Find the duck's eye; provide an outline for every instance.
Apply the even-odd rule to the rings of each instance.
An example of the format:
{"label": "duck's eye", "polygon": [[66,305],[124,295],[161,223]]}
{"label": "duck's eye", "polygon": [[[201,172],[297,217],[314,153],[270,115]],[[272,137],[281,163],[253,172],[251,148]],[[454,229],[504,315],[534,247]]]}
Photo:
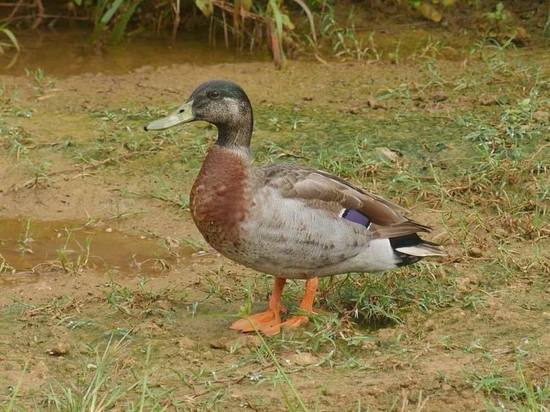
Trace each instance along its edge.
{"label": "duck's eye", "polygon": [[207,92],[207,97],[209,97],[211,99],[216,99],[220,98],[220,93],[217,91],[214,90],[212,91]]}

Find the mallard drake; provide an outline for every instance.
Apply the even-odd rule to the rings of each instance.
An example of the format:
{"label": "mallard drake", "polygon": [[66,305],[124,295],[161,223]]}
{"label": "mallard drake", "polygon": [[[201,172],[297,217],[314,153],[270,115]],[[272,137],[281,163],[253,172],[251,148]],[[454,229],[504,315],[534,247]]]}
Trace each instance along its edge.
{"label": "mallard drake", "polygon": [[425,257],[445,254],[438,245],[421,239],[417,233],[430,231],[430,227],[415,222],[404,216],[404,209],[376,195],[354,186],[342,179],[319,170],[292,164],[279,163],[257,166],[252,163],[250,145],[253,129],[253,114],[251,104],[243,89],[233,82],[217,80],[206,82],[195,89],[188,100],[174,112],[145,126],[145,130],[161,130],[180,124],[200,120],[216,125],[218,133],[216,142],[209,150],[191,191],[190,210],[193,220],[207,242],[224,256],[252,269],[273,275],[275,279],[267,310],[234,322],[230,328],[245,332],[258,330],[267,335],[275,335],[284,327],[295,328],[308,322],[308,316],[300,315],[281,320],[281,296],[286,279],[305,279],[305,294],[299,306],[304,313],[311,313],[319,277],[352,272],[368,272],[388,270],[413,263]]}

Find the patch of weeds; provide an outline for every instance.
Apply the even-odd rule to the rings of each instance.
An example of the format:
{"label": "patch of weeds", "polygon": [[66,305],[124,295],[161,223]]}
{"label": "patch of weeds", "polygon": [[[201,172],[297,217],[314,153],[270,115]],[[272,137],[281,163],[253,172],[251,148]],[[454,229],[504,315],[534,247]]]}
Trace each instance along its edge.
{"label": "patch of weeds", "polygon": [[[206,291],[207,295],[201,301],[205,301],[214,296],[223,301],[228,302],[234,300],[235,296],[235,291],[229,286],[225,284],[223,280],[227,278],[230,272],[223,266],[213,270],[209,270],[203,275],[206,285]],[[246,293],[250,291],[250,290],[244,292]]]}
{"label": "patch of weeds", "polygon": [[[318,352],[322,350],[326,351],[328,347],[335,351],[338,349],[337,343],[345,334],[346,329],[345,328],[342,321],[336,313],[326,314],[321,314],[319,313],[309,317],[310,321],[313,325],[313,330],[304,331],[305,339],[302,346],[304,350]],[[345,349],[343,349],[344,353],[340,351],[339,355],[345,356]]]}
{"label": "patch of weeds", "polygon": [[50,386],[45,402],[51,410],[63,411],[104,410],[118,409],[123,407],[128,411],[158,411],[167,410],[165,401],[174,406],[178,403],[171,398],[170,391],[162,390],[160,391],[153,387],[151,381],[151,350],[148,346],[144,352],[145,358],[142,364],[134,367],[132,362],[125,361],[124,354],[128,349],[127,334],[116,339],[113,334],[102,352],[96,347],[96,360],[86,364],[83,374],[85,377],[76,381],[68,382],[60,382]]}
{"label": "patch of weeds", "polygon": [[[72,232],[69,228],[64,228],[65,236],[65,241],[62,247],[57,250],[57,255],[59,264],[65,273],[72,273],[74,274],[82,272],[88,264],[90,256],[90,252],[92,241],[90,237],[86,238],[84,245],[81,244],[75,239],[71,241]],[[77,251],[69,247],[69,243],[77,246],[80,249]]]}
{"label": "patch of weeds", "polygon": [[492,371],[485,374],[475,372],[467,378],[467,382],[471,384],[475,391],[481,391],[487,394],[491,394],[501,389],[502,385],[507,381],[503,376],[501,371]]}
{"label": "patch of weeds", "polygon": [[116,149],[111,145],[106,144],[106,142],[100,138],[90,144],[79,144],[72,146],[70,152],[72,152],[75,159],[83,163],[91,163],[95,161],[99,161],[110,158],[114,154]]}
{"label": "patch of weeds", "polygon": [[[179,238],[177,245],[181,245],[190,249],[194,252],[199,252],[204,251],[207,247],[205,242],[192,237]],[[168,241],[164,238],[164,243],[167,249],[174,253],[173,248]]]}
{"label": "patch of weeds", "polygon": [[34,145],[31,135],[24,129],[20,127],[6,127],[2,125],[0,129],[1,140],[3,141],[3,145],[10,155],[14,157],[18,162],[22,157],[26,156]]}
{"label": "patch of weeds", "polygon": [[17,397],[18,399],[20,389],[23,382],[23,377],[27,371],[29,362],[26,361],[21,374],[21,378],[17,381],[16,385],[12,389],[7,405],[2,409],[6,412],[19,411],[23,411],[24,409],[20,407],[17,402]]}
{"label": "patch of weeds", "polygon": [[31,229],[32,223],[30,219],[27,219],[25,223],[25,227],[23,232],[22,232],[17,241],[17,251],[22,254],[28,254],[28,253],[32,254],[33,252],[31,245],[34,241],[31,235]]}
{"label": "patch of weeds", "polygon": [[437,63],[436,59],[427,59],[424,66],[429,80],[427,84],[423,87],[427,88],[435,86],[439,87],[443,87],[447,84],[447,80],[443,76],[441,72],[437,67]]}
{"label": "patch of weeds", "polygon": [[57,383],[57,387],[51,386],[48,394],[46,398],[46,402],[53,410],[64,411],[99,410],[104,410],[112,408],[125,395],[137,385],[137,382],[127,387],[123,386],[114,379],[110,372],[114,366],[114,357],[125,346],[124,339],[122,339],[113,343],[110,339],[102,354],[97,353],[95,362],[88,364],[86,368],[93,371],[93,375],[88,382],[63,384],[64,383]]}
{"label": "patch of weeds", "polygon": [[78,329],[95,327],[98,326],[96,322],[96,321],[89,319],[81,319],[69,317],[64,317],[60,323],[61,323],[70,330],[74,330]]}
{"label": "patch of weeds", "polygon": [[481,345],[480,339],[475,339],[467,345],[463,350],[467,353],[473,353],[478,351],[482,351],[485,349],[482,344]]}
{"label": "patch of weeds", "polygon": [[8,263],[4,257],[0,253],[0,275],[3,274],[13,274],[16,272],[15,268]]}
{"label": "patch of weeds", "polygon": [[43,160],[35,161],[27,160],[25,165],[31,175],[35,185],[41,182],[46,182],[50,179],[49,172],[52,166],[52,162],[49,160]]}
{"label": "patch of weeds", "polygon": [[[287,373],[262,335],[258,333],[257,335],[260,339],[262,343],[261,348],[274,365],[278,373],[272,377],[274,385],[278,387],[281,392],[288,410],[295,411],[302,411],[307,412],[308,409],[290,377]],[[285,387],[280,385],[279,382],[283,382],[288,390],[290,390],[290,396],[286,393]]]}
{"label": "patch of weeds", "polygon": [[425,181],[421,180],[420,177],[409,169],[410,170],[398,170],[388,183],[389,188],[392,193],[401,193],[403,188],[407,188],[410,192],[415,194],[415,201],[428,198],[430,193],[429,188],[425,183]]}
{"label": "patch of weeds", "polygon": [[131,289],[112,280],[108,284],[109,288],[106,293],[106,301],[114,308],[128,315],[134,311],[138,311],[140,316],[160,315],[166,318],[169,311],[160,307],[155,306],[155,302],[164,299],[169,300],[168,292],[165,290],[158,291],[152,290],[147,287],[149,280],[143,277],[138,284],[138,289]]}
{"label": "patch of weeds", "polygon": [[452,342],[452,337],[447,335],[438,338],[438,342],[444,350],[450,351],[454,351],[460,347],[459,345]]}
{"label": "patch of weeds", "polygon": [[440,39],[434,39],[430,34],[427,39],[423,43],[418,45],[417,49],[412,53],[410,57],[412,61],[419,60],[434,60],[442,55],[446,51],[450,51],[456,54],[456,49],[447,45],[445,41]]}
{"label": "patch of weeds", "polygon": [[15,302],[3,306],[1,310],[0,309],[0,313],[7,315],[20,315],[24,314],[27,310],[32,309],[34,306],[30,304],[22,302]]}
{"label": "patch of weeds", "polygon": [[475,128],[475,130],[466,135],[465,139],[473,142],[479,145],[486,151],[493,155],[504,155],[511,158],[516,158],[521,154],[520,145],[528,144],[533,140],[539,138],[543,132],[542,128],[537,127],[532,124],[533,120],[533,115],[537,109],[537,99],[538,91],[532,89],[531,96],[520,100],[516,106],[504,109],[497,124],[493,125],[488,124],[478,118],[473,116],[468,119],[463,118],[459,118],[463,125]]}
{"label": "patch of weeds", "polygon": [[411,99],[412,95],[409,84],[403,83],[394,88],[388,88],[378,93],[375,97],[379,100],[398,99],[407,99],[405,100]]}
{"label": "patch of weeds", "polygon": [[339,24],[335,17],[333,5],[329,2],[323,4],[323,11],[320,17],[319,30],[319,38],[330,44],[332,55],[343,60],[380,60],[381,55],[378,51],[374,42],[374,32],[372,32],[366,37],[357,31],[355,25],[356,20],[354,6],[351,7],[344,25]]}
{"label": "patch of weeds", "polygon": [[455,300],[453,285],[451,279],[445,280],[433,277],[431,268],[425,264],[418,264],[413,267],[404,268],[401,272],[389,272],[382,275],[378,274],[367,274],[359,276],[348,276],[338,282],[327,296],[325,303],[332,311],[336,311],[370,329],[376,329],[402,323],[402,316],[408,309],[416,307],[428,313],[452,305]]}
{"label": "patch of weeds", "polygon": [[248,317],[252,313],[253,297],[253,288],[254,286],[249,280],[243,288],[244,295],[244,299],[242,304],[239,308],[239,317],[244,318]]}
{"label": "patch of weeds", "polygon": [[186,193],[181,193],[181,190],[175,190],[170,183],[165,180],[160,178],[158,179],[154,178],[155,183],[152,191],[149,196],[154,199],[160,200],[174,205],[178,207],[183,210],[188,210],[189,206],[189,195]]}
{"label": "patch of weeds", "polygon": [[467,293],[469,294],[465,294],[462,298],[462,307],[465,309],[470,309],[474,311],[476,311],[480,308],[484,306],[485,302],[485,296],[477,293]]}
{"label": "patch of weeds", "polygon": [[34,85],[35,92],[39,95],[43,95],[48,89],[55,86],[54,80],[48,77],[45,73],[43,69],[39,68],[35,70],[29,69],[25,69],[25,75],[33,81]]}
{"label": "patch of weeds", "polygon": [[121,285],[111,280],[108,284],[109,288],[106,297],[107,302],[112,306],[117,309],[127,313],[129,312],[129,307],[133,303],[134,297],[134,292],[130,288]]}
{"label": "patch of weeds", "polygon": [[402,321],[398,313],[398,304],[394,294],[388,291],[387,286],[375,278],[368,275],[362,277],[348,276],[338,283],[333,294],[327,297],[326,303],[330,309],[344,314],[359,323],[375,329],[397,323],[401,323]]}
{"label": "patch of weeds", "polygon": [[521,365],[517,364],[516,369],[515,377],[507,377],[503,375],[502,371],[493,371],[486,374],[474,373],[466,380],[471,384],[475,391],[480,391],[489,396],[486,402],[487,410],[503,412],[511,409],[521,411],[547,411],[547,405],[550,400],[550,381],[547,377],[538,382],[528,379],[523,372]]}

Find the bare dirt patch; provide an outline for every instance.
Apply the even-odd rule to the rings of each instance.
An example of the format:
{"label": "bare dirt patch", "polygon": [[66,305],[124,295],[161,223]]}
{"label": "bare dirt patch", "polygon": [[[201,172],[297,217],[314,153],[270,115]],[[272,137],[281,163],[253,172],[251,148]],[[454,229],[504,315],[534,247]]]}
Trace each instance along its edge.
{"label": "bare dirt patch", "polygon": [[[548,55],[535,48],[530,52],[482,50],[483,58],[462,62],[421,58],[401,64],[292,62],[284,71],[275,71],[269,63],[243,63],[200,66],[145,67],[122,75],[86,74],[60,78],[3,77],[0,167],[0,402],[25,408],[69,410],[71,405],[91,406],[91,392],[107,406],[144,405],[145,409],[262,410],[477,410],[494,407],[541,409],[548,406],[550,357],[547,333],[550,322],[547,206],[543,205],[547,183],[548,123],[540,113],[548,111]],[[323,283],[318,301],[320,312],[303,332],[266,339],[258,337],[244,338],[226,328],[239,312],[262,307],[269,289],[268,279],[219,256],[206,245],[193,225],[186,208],[189,188],[215,131],[203,125],[150,137],[140,127],[154,116],[179,104],[199,82],[214,78],[233,79],[250,94],[256,111],[255,149],[258,160],[297,161],[330,170],[410,207],[415,217],[437,228],[434,237],[445,244],[451,256],[383,275],[345,277]],[[293,311],[301,284],[291,286],[284,302]],[[505,96],[507,103],[479,104],[481,97],[488,95]],[[49,251],[41,257],[41,240]]]}

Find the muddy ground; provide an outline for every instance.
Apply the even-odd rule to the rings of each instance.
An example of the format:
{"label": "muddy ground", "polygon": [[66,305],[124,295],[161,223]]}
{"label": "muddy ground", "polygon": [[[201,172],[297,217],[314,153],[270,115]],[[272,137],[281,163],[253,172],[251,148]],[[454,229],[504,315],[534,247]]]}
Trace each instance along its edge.
{"label": "muddy ground", "polygon": [[[9,410],[380,410],[392,411],[547,410],[550,400],[550,316],[548,194],[550,55],[544,41],[519,49],[472,42],[449,61],[438,47],[422,47],[402,61],[292,62],[280,72],[267,61],[198,66],[190,64],[138,68],[122,74],[87,73],[57,77],[33,69],[25,75],[1,76],[0,163],[0,405]],[[319,312],[304,330],[269,338],[234,333],[227,326],[240,315],[264,307],[271,279],[227,260],[208,247],[193,225],[187,207],[189,189],[216,131],[203,123],[151,135],[142,131],[143,124],[177,106],[200,82],[215,78],[231,79],[242,85],[252,99],[257,123],[253,146],[258,162],[291,161],[325,169],[408,207],[415,219],[435,227],[429,238],[444,244],[450,256],[382,274],[354,274],[323,281],[317,302]],[[300,281],[287,288],[284,303],[292,313],[301,294]]]}

